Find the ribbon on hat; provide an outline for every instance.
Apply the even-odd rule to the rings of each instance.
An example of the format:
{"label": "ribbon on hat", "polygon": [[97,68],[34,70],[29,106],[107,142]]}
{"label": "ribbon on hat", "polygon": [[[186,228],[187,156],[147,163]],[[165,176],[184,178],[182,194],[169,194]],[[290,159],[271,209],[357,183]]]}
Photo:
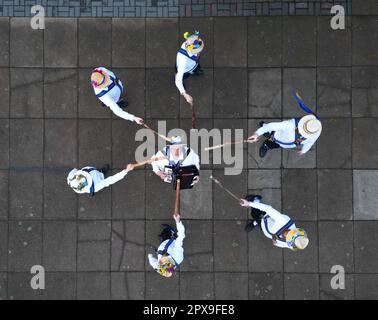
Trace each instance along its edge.
{"label": "ribbon on hat", "polygon": [[293,90],[293,95],[296,100],[301,108],[307,113],[314,115],[319,121],[319,117],[303,102],[298,92]]}

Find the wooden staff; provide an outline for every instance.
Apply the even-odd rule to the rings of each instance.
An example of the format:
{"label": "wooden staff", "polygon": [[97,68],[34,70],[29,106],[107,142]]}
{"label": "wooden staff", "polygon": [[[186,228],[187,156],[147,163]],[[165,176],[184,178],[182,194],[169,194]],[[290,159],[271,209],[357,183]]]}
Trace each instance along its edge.
{"label": "wooden staff", "polygon": [[194,107],[193,103],[190,103],[189,106],[191,110],[192,116],[192,129],[195,129],[196,121],[196,117],[194,109]]}
{"label": "wooden staff", "polygon": [[240,202],[240,198],[239,198],[229,190],[222,185],[219,181],[212,176],[210,176],[210,180],[211,178],[218,186],[224,190],[239,202]]}
{"label": "wooden staff", "polygon": [[227,142],[223,144],[217,145],[211,147],[207,147],[203,149],[206,151],[207,151],[221,148],[227,145],[234,145],[248,142],[251,143],[251,141],[246,139],[242,140],[234,142]]}
{"label": "wooden staff", "polygon": [[137,167],[143,166],[147,164],[151,164],[152,162],[162,160],[166,158],[167,157],[164,156],[160,157],[154,157],[150,159],[140,162],[133,164],[131,164],[133,169],[135,169]]}
{"label": "wooden staff", "polygon": [[164,140],[169,141],[167,142],[172,142],[170,141],[172,140],[167,137],[161,134],[147,125],[147,124],[143,122],[143,126],[148,129],[149,129],[155,133],[157,135]]}
{"label": "wooden staff", "polygon": [[175,205],[174,214],[175,216],[179,215],[180,209],[180,179],[178,179],[176,183],[176,192]]}

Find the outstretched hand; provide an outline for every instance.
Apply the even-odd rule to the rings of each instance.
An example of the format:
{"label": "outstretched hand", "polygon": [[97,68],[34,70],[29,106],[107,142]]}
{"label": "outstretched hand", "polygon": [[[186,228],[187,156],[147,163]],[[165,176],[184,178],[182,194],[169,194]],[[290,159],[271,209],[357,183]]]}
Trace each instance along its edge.
{"label": "outstretched hand", "polygon": [[249,207],[249,202],[248,201],[244,199],[240,199],[240,200],[239,204],[243,207]]}
{"label": "outstretched hand", "polygon": [[134,165],[132,164],[128,164],[126,168],[127,173],[128,172],[133,170],[134,169]]}
{"label": "outstretched hand", "polygon": [[249,137],[248,136],[247,142],[249,143],[253,143],[258,141],[259,140],[259,136],[255,134],[253,135]]}
{"label": "outstretched hand", "polygon": [[193,105],[193,97],[185,92],[183,93],[183,97],[184,97],[188,104]]}
{"label": "outstretched hand", "polygon": [[174,214],[173,217],[176,223],[179,223],[180,221],[180,215],[178,214]]}
{"label": "outstretched hand", "polygon": [[142,125],[143,125],[144,121],[143,118],[135,117],[134,116],[134,120],[137,124]]}

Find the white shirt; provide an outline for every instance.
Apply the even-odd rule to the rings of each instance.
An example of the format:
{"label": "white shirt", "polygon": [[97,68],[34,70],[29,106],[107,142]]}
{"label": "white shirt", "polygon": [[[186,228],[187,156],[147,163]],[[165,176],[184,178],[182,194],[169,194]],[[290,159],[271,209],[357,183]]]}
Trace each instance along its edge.
{"label": "white shirt", "polygon": [[[134,115],[124,111],[118,106],[117,102],[120,100],[122,92],[118,85],[115,85],[112,89],[101,97],[98,97],[98,99],[111,109],[113,113],[122,118],[126,120],[133,121],[134,121]],[[103,67],[100,67],[96,69],[99,69],[105,72],[110,76],[114,78],[116,78],[115,74],[111,71]],[[101,89],[94,87],[94,91],[96,95],[103,91],[103,90],[107,90],[107,88],[103,88]],[[118,84],[123,88],[122,82],[119,79]]]}
{"label": "white shirt", "polygon": [[[286,215],[282,214],[275,209],[268,205],[258,202],[249,202],[249,205],[254,208],[258,209],[266,213],[263,218],[261,222],[261,227],[264,234],[267,238],[273,239],[272,234],[275,234],[290,221],[290,217]],[[280,240],[276,240],[273,244],[278,247],[285,248],[289,248],[286,242]],[[292,230],[296,228],[294,223],[287,229]]]}
{"label": "white shirt", "polygon": [[[116,174],[105,179],[104,174],[96,169],[93,170],[89,172],[89,173],[92,178],[94,185],[94,191],[97,192],[121,180],[125,177],[127,173],[126,169]],[[73,190],[78,193],[91,193],[90,191],[91,185],[87,185],[79,192],[77,190]],[[82,168],[81,170],[86,169],[90,169],[94,167],[87,166],[87,167]]]}
{"label": "white shirt", "polygon": [[[274,138],[282,142],[287,143],[291,143],[295,141],[295,130],[296,128],[295,123],[295,119],[286,120],[281,122],[274,122],[265,124],[257,130],[256,129],[256,133],[259,137],[265,133],[275,131]],[[299,144],[303,146],[302,147],[301,152],[305,153],[310,150],[312,146],[320,136],[320,132],[313,136],[315,137],[308,138]],[[288,145],[282,144],[276,141],[282,148],[294,148],[297,146],[294,144]]]}
{"label": "white shirt", "polygon": [[[183,84],[183,77],[185,73],[192,73],[193,70],[197,67],[198,63],[183,54],[179,52],[177,54],[176,61],[176,65],[177,71],[175,79],[175,82],[176,86],[180,92],[180,94],[182,94],[186,91]],[[195,57],[199,57],[199,53],[197,54],[192,54],[187,51],[186,51],[185,46],[185,41],[181,46],[182,50],[183,49],[187,52],[190,57],[194,56]]]}
{"label": "white shirt", "polygon": [[[181,264],[184,258],[183,239],[184,241],[185,235],[185,230],[184,226],[181,221],[180,222],[176,224],[177,232],[177,237],[171,244],[168,248],[167,251],[168,255],[170,255],[174,260],[177,264]],[[161,260],[162,255],[158,253],[158,257],[156,258],[151,254],[149,254],[148,257],[150,265],[156,270],[158,269],[158,262],[160,258]],[[158,251],[163,251],[165,248],[165,246],[169,240],[166,240],[162,242],[158,248]]]}

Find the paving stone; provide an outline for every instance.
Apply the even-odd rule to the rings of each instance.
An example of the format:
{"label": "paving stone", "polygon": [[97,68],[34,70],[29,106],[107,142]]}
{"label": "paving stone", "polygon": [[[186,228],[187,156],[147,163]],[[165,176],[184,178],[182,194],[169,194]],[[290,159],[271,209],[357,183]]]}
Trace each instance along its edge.
{"label": "paving stone", "polygon": [[266,238],[260,229],[256,229],[249,233],[248,234],[248,239],[249,261],[249,272],[283,272],[283,256],[282,249],[275,247],[270,239]]}
{"label": "paving stone", "polygon": [[352,47],[352,61],[353,65],[378,65],[378,56],[376,53],[378,49],[377,45],[378,41],[378,33],[376,32],[378,28],[378,23],[377,19],[373,16],[369,16],[363,17],[353,16],[352,35],[353,40]]}
{"label": "paving stone", "polygon": [[283,293],[284,289],[283,286],[282,273],[253,273],[249,275],[249,300],[283,300]]}
{"label": "paving stone", "polygon": [[353,216],[352,207],[352,170],[334,170],[336,169],[329,170],[318,170],[318,218],[321,220],[351,220]]}
{"label": "paving stone", "polygon": [[377,254],[377,247],[375,244],[377,240],[377,232],[378,226],[377,222],[373,221],[369,221],[359,222],[356,221],[354,224],[354,236],[355,272],[358,273],[373,273],[377,270],[378,266],[378,261],[370,258],[373,257]]}
{"label": "paving stone", "polygon": [[77,166],[77,120],[66,119],[68,120],[45,120],[45,125],[44,132],[45,130],[44,150],[44,165],[48,167],[73,167]]}
{"label": "paving stone", "polygon": [[[374,144],[375,138],[378,133],[378,118],[366,118],[364,119],[353,119],[353,150],[352,148],[353,155],[353,168],[370,169],[376,169],[378,161],[378,150],[370,147]],[[370,150],[367,152],[365,151]]]}
{"label": "paving stone", "polygon": [[[121,69],[117,68],[111,69],[121,80],[124,88],[123,93],[123,98],[129,102],[129,106],[124,110],[136,116],[144,118],[145,116],[145,93],[146,89],[145,85],[146,81],[145,69],[135,68],[123,68]],[[114,114],[112,114],[112,118],[123,120]],[[107,110],[110,112],[112,110]]]}
{"label": "paving stone", "polygon": [[[7,271],[7,259],[8,251],[7,247],[8,231],[8,223],[6,222],[0,222],[0,271]],[[2,281],[0,280],[0,294],[2,291],[1,286]],[[2,278],[0,274],[0,279],[1,279]],[[0,295],[1,298],[1,294]]]}
{"label": "paving stone", "polygon": [[353,272],[354,267],[353,254],[354,249],[353,246],[353,224],[350,222],[321,222],[318,224],[319,236],[319,268],[320,272],[328,273],[331,272],[332,267],[336,265],[344,266],[345,272]]}
{"label": "paving stone", "polygon": [[207,220],[203,221],[199,221],[183,220],[184,225],[186,229],[185,232],[186,236],[184,244],[184,252],[185,258],[184,262],[180,267],[180,271],[213,271],[213,241],[212,237],[213,231],[213,226],[212,222]]}
{"label": "paving stone", "polygon": [[284,250],[284,272],[307,273],[313,273],[318,272],[318,232],[317,227],[315,222],[308,222],[296,221],[296,227],[302,228],[307,232],[309,239],[309,244],[305,250],[298,251],[294,251],[287,249]]}
{"label": "paving stone", "polygon": [[[104,18],[102,19],[97,19],[83,18],[79,20],[78,27],[78,40],[79,44],[78,51],[79,66],[93,68],[101,66],[110,66],[111,62],[111,43],[112,39],[110,35],[111,33],[111,19]],[[96,41],[93,41],[93,35],[96,35]]]}
{"label": "paving stone", "polygon": [[[265,139],[260,137],[260,142],[256,143],[248,144],[248,168],[281,168],[281,158],[282,158],[280,149],[276,150],[272,150],[263,158],[259,158],[259,149],[262,143]],[[259,128],[259,120],[254,120],[248,119],[248,136],[253,135],[255,131]],[[279,119],[270,119],[265,121],[268,123],[271,122],[277,122],[282,121]]]}
{"label": "paving stone", "polygon": [[378,172],[375,170],[353,170],[353,188],[354,219],[359,220],[377,220],[378,216],[376,210],[378,202],[375,191],[378,185]]}
{"label": "paving stone", "polygon": [[[213,114],[213,80],[214,76],[213,69],[208,69],[202,68],[204,72],[202,76],[191,76],[184,80],[185,86],[189,94],[193,96],[194,102],[194,107],[196,119],[207,118],[212,118]],[[191,118],[192,114],[189,106],[184,98],[180,96],[180,119],[185,118]]]}
{"label": "paving stone", "polygon": [[317,34],[318,32],[317,41],[317,66],[349,66],[351,62],[351,46],[352,42],[351,37],[351,17],[345,17],[345,30],[333,30],[330,25],[330,17],[317,17]]}
{"label": "paving stone", "polygon": [[213,192],[212,182],[210,178],[212,174],[212,170],[201,170],[200,175],[200,181],[193,189],[189,190],[183,190],[180,195],[180,207],[182,218],[199,219],[211,219],[213,215],[213,205],[211,200]]}
{"label": "paving stone", "polygon": [[352,77],[353,81],[352,86],[352,109],[353,117],[377,117],[378,115],[376,106],[378,102],[378,68],[374,67],[352,67]]}
{"label": "paving stone", "polygon": [[179,48],[178,36],[177,32],[178,26],[178,20],[173,18],[172,19],[160,18],[146,18],[146,67],[173,67],[175,63],[175,59],[177,51]]}
{"label": "paving stone", "polygon": [[112,188],[112,219],[124,219],[128,220],[133,219],[144,219],[145,215],[145,170],[136,170],[128,173],[124,182],[117,183],[117,185]]}
{"label": "paving stone", "polygon": [[146,98],[147,96],[146,105],[146,118],[173,119],[178,117],[180,101],[179,98],[180,94],[174,84],[174,76],[175,72],[173,68],[171,69],[149,69],[146,73],[146,81],[147,89]]}
{"label": "paving stone", "polygon": [[[310,17],[283,17],[283,65],[288,66],[315,66],[316,62],[316,18]],[[300,34],[297,30],[301,30]]]}
{"label": "paving stone", "polygon": [[8,294],[8,300],[38,300],[42,299],[42,290],[36,290],[32,289],[30,285],[30,281],[32,276],[29,271],[27,272],[19,272],[15,273],[11,272],[8,273],[8,286],[7,290]]}
{"label": "paving stone", "polygon": [[374,300],[378,299],[378,295],[376,289],[376,288],[378,284],[378,278],[376,274],[356,274],[355,277],[355,299],[358,300]]}
{"label": "paving stone", "polygon": [[192,300],[196,299],[203,300],[214,300],[214,288],[213,273],[205,273],[201,272],[201,273],[192,272],[188,273],[184,272],[180,274],[180,298],[184,300]]}
{"label": "paving stone", "polygon": [[11,117],[28,118],[43,117],[43,69],[34,69],[18,68],[16,69],[11,69],[11,96],[10,113]]}
{"label": "paving stone", "polygon": [[12,18],[10,22],[10,65],[20,67],[42,67],[43,63],[43,30],[33,30],[30,26],[30,18]]}
{"label": "paving stone", "polygon": [[282,60],[282,17],[248,17],[248,67],[277,67],[281,66]]}
{"label": "paving stone", "polygon": [[[175,274],[168,279],[163,277],[154,271],[155,272],[146,272],[146,295],[145,300],[178,300],[180,292],[180,282],[179,275]],[[164,286],[164,290],[160,289]]]}
{"label": "paving stone", "polygon": [[89,165],[101,168],[105,164],[110,164],[111,156],[111,124],[109,120],[79,120],[79,161],[80,165],[84,166]]}
{"label": "paving stone", "polygon": [[318,68],[317,77],[317,115],[320,117],[349,117],[351,113],[351,72],[350,68]]}
{"label": "paving stone", "polygon": [[76,67],[78,58],[77,53],[77,19],[67,18],[62,18],[58,19],[54,18],[48,18],[45,20],[46,26],[44,33],[44,65],[47,67]]}
{"label": "paving stone", "polygon": [[112,65],[118,67],[145,67],[146,51],[145,38],[146,32],[144,19],[135,19],[131,18],[127,19],[122,19],[116,18],[112,20]]}
{"label": "paving stone", "polygon": [[78,73],[79,73],[78,101],[78,113],[80,118],[111,118],[113,112],[107,107],[102,107],[101,102],[98,100],[90,83],[91,69],[79,69]]}
{"label": "paving stone", "polygon": [[[8,271],[25,271],[30,272],[30,268],[35,265],[41,265],[42,249],[42,231],[41,222],[33,221],[10,221],[9,225],[8,264]],[[27,283],[29,287],[30,278]],[[11,295],[11,290],[9,290],[9,294]]]}
{"label": "paving stone", "polygon": [[10,84],[9,73],[10,73],[8,68],[0,68],[0,80],[2,84],[1,88],[0,89],[0,94],[2,98],[0,102],[0,117],[3,118],[9,117],[10,110],[9,109],[9,102],[10,92],[9,88]]}
{"label": "paving stone", "polygon": [[8,200],[8,194],[9,180],[8,175],[9,177],[9,172],[6,170],[0,170],[0,220],[7,219],[8,215],[8,207],[9,209]]}
{"label": "paving stone", "polygon": [[46,272],[46,286],[42,293],[43,299],[50,300],[72,300],[76,299],[76,274],[72,272]]}
{"label": "paving stone", "polygon": [[78,236],[77,259],[77,271],[109,271],[110,266],[111,246],[110,237],[111,239],[111,224],[107,221],[89,221],[79,223]]}
{"label": "paving stone", "polygon": [[116,300],[140,300],[144,299],[145,291],[145,274],[142,272],[111,272],[111,299]]}
{"label": "paving stone", "polygon": [[47,271],[76,271],[76,260],[77,230],[77,226],[75,222],[64,221],[66,222],[51,221],[49,222],[44,222],[43,227],[43,265]]}
{"label": "paving stone", "polygon": [[331,284],[331,280],[336,274],[320,274],[320,300],[354,300],[354,275],[345,274],[345,289],[332,289]]}
{"label": "paving stone", "polygon": [[14,171],[10,171],[9,192],[9,216],[14,219],[38,219],[42,217],[43,199],[43,173],[39,171]]}
{"label": "paving stone", "polygon": [[9,120],[5,119],[0,119],[0,135],[2,138],[0,141],[0,150],[2,150],[1,154],[0,155],[0,169],[8,169],[9,167]]}
{"label": "paving stone", "polygon": [[319,283],[318,274],[286,274],[284,279],[285,295],[285,300],[319,300]]}
{"label": "paving stone", "polygon": [[246,234],[243,229],[243,223],[240,221],[214,221],[214,265],[215,271],[243,272],[247,271],[248,257]]}
{"label": "paving stone", "polygon": [[179,23],[180,36],[179,39],[179,44],[184,42],[183,34],[186,32],[190,32],[191,33],[196,31],[200,31],[200,38],[204,41],[205,45],[204,49],[201,53],[200,63],[202,67],[212,67],[213,65],[214,46],[213,35],[213,18],[198,18],[200,17],[192,18],[181,18],[180,16]]}
{"label": "paving stone", "polygon": [[44,172],[44,197],[43,195],[44,203],[44,219],[75,219],[77,215],[77,196],[75,192],[67,185],[67,180],[68,170],[48,170]]}
{"label": "paving stone", "polygon": [[322,132],[316,144],[317,152],[317,168],[335,168],[339,169],[344,168],[350,168],[352,159],[351,150],[351,138],[352,134],[351,121],[348,119],[322,119]]}
{"label": "paving stone", "polygon": [[[237,220],[242,219],[242,220],[246,219],[248,213],[246,209],[242,208],[235,199],[234,199],[224,191],[217,186],[219,185],[213,184],[213,191],[214,189],[213,197],[214,219],[219,220],[228,219]],[[213,172],[213,176],[221,182],[224,187],[228,189],[233,193],[238,196],[243,197],[247,194],[247,172],[244,170],[241,175],[229,176],[223,176],[223,170],[217,170]],[[242,224],[240,227],[242,228]]]}
{"label": "paving stone", "polygon": [[352,14],[355,15],[367,15],[378,14],[378,4],[376,1],[372,0],[354,0],[352,4]]}
{"label": "paving stone", "polygon": [[26,166],[30,167],[35,166],[42,166],[43,160],[43,121],[35,119],[29,120],[20,119],[18,120],[10,120],[10,163],[11,167]]}
{"label": "paving stone", "polygon": [[[226,18],[222,17],[214,20],[214,67],[247,67],[247,18],[238,18],[230,17]],[[226,46],[224,40],[224,39],[228,39]]]}
{"label": "paving stone", "polygon": [[44,114],[46,118],[76,118],[77,114],[78,101],[77,86],[77,71],[74,69],[45,69],[44,74]]}
{"label": "paving stone", "polygon": [[[278,210],[281,210],[282,204],[281,198],[282,200],[281,192],[282,194],[281,189],[274,189],[267,188],[263,189],[248,189],[248,194],[257,194],[262,196],[264,204],[265,203],[267,203],[273,207]],[[248,212],[248,218],[251,218],[250,213],[250,209]]]}
{"label": "paving stone", "polygon": [[110,299],[110,273],[100,272],[78,272],[77,275],[77,299],[82,300],[106,300]]}
{"label": "paving stone", "polygon": [[112,221],[112,242],[111,265],[111,271],[137,271],[144,270],[145,260],[145,243],[144,239],[145,229],[145,221]]}
{"label": "paving stone", "polygon": [[6,300],[7,298],[7,273],[3,272],[5,273],[0,273],[0,300]]}
{"label": "paving stone", "polygon": [[255,189],[276,188],[281,188],[281,174],[280,170],[263,170],[259,169],[261,170],[249,170],[248,173],[248,188],[251,189]]}
{"label": "paving stone", "polygon": [[308,169],[291,169],[287,170],[283,170],[282,175],[283,205],[283,212],[295,220],[317,220],[317,201],[316,197],[317,193],[317,187],[316,172]]}
{"label": "paving stone", "polygon": [[283,149],[282,152],[282,157],[283,167],[286,168],[316,168],[316,146],[312,146],[310,150],[304,155],[298,155],[297,152],[300,149]]}
{"label": "paving stone", "polygon": [[304,111],[302,109],[298,104],[293,95],[294,92],[298,92],[300,95],[303,101],[313,112],[317,113],[316,102],[316,68],[284,68],[283,71],[283,116],[290,118],[297,117],[301,117],[305,115]]}
{"label": "paving stone", "polygon": [[251,69],[249,72],[248,104],[248,113],[250,117],[267,117],[269,118],[281,116],[282,94],[281,84],[282,80],[281,70],[277,68],[268,68],[264,69]]}
{"label": "paving stone", "polygon": [[0,49],[0,66],[9,66],[9,33],[10,35],[9,28],[9,20],[11,20],[7,17],[1,17],[0,20],[0,37],[2,40],[2,44],[3,44]]}
{"label": "paving stone", "polygon": [[216,273],[215,276],[214,287],[215,285],[215,292],[214,299],[219,300],[248,300],[248,273]]}

